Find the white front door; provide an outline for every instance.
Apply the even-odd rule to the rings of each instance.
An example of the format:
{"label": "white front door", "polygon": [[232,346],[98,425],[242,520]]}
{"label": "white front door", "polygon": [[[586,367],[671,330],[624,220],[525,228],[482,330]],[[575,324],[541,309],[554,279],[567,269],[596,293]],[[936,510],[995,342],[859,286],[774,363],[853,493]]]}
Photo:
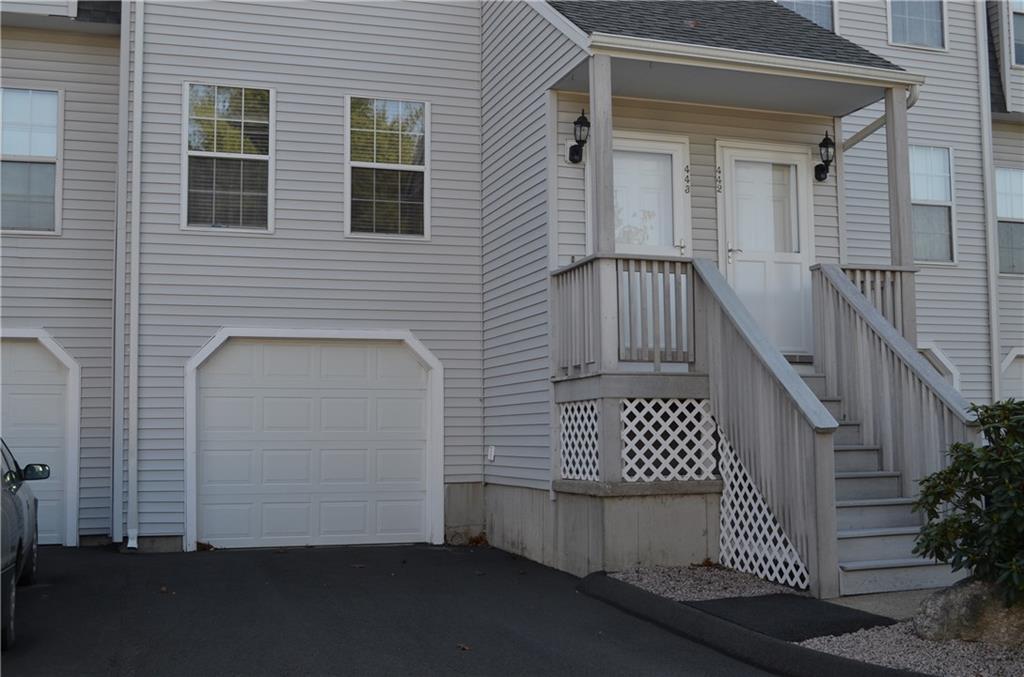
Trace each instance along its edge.
{"label": "white front door", "polygon": [[689,161],[688,144],[683,140],[658,140],[621,134],[614,139],[613,163],[616,252],[628,254],[691,256],[689,188]]}
{"label": "white front door", "polygon": [[724,229],[723,253],[728,279],[747,308],[780,351],[788,355],[811,355],[813,351],[810,267],[813,261],[813,242],[810,162],[807,153],[762,149],[722,147]]}

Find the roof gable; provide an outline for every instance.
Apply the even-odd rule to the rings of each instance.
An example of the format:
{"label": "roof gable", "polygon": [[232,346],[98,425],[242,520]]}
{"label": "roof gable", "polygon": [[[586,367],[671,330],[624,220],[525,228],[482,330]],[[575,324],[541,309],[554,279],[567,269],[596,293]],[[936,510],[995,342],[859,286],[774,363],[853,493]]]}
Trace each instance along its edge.
{"label": "roof gable", "polygon": [[770,0],[549,0],[550,5],[587,33],[604,33],[791,57],[803,58],[894,70],[901,68],[784,7]]}

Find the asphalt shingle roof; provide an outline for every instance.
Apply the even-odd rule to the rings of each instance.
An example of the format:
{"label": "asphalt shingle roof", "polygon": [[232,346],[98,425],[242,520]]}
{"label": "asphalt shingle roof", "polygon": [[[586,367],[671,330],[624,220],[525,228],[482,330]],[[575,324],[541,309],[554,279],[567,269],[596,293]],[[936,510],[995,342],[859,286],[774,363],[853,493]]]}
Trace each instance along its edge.
{"label": "asphalt shingle roof", "polygon": [[770,0],[549,0],[549,4],[585,32],[614,34],[777,55],[804,58],[894,70],[901,68],[784,7]]}

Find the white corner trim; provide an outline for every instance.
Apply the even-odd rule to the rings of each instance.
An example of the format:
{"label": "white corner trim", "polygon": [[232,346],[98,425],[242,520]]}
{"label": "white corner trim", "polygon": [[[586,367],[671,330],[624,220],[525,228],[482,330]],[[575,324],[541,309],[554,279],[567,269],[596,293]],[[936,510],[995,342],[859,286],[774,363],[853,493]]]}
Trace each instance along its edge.
{"label": "white corner trim", "polygon": [[952,381],[952,385],[956,390],[960,391],[961,377],[959,369],[941,348],[937,342],[933,340],[922,340],[918,342],[918,350],[922,352],[926,352],[944,367],[948,372]]}
{"label": "white corner trim", "polygon": [[1024,345],[1011,348],[1005,358],[1000,362],[1000,372],[1005,373],[1017,358],[1024,358]]}
{"label": "white corner trim", "polygon": [[589,34],[584,31],[562,14],[555,9],[544,0],[527,0],[527,4],[585,52],[591,54]]}
{"label": "white corner trim", "polygon": [[81,388],[81,367],[77,360],[68,353],[46,330],[39,328],[5,328],[2,332],[2,338],[34,339],[68,369],[67,381],[65,427],[65,459],[67,466],[65,472],[65,523],[64,546],[78,546],[79,480],[80,452]]}
{"label": "white corner trim", "polygon": [[184,368],[185,434],[185,536],[183,546],[185,551],[195,551],[197,546],[197,449],[198,445],[197,416],[197,375],[199,367],[230,338],[283,339],[360,340],[396,341],[404,343],[428,371],[427,434],[428,478],[427,487],[428,542],[442,545],[444,540],[444,375],[442,362],[408,329],[328,330],[323,329],[226,327],[216,332],[187,362]]}

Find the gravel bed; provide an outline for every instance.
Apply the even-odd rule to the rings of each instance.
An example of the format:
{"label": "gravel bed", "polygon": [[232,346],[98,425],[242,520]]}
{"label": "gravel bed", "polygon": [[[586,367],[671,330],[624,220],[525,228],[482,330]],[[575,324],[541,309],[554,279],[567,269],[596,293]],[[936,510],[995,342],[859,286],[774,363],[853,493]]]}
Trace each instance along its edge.
{"label": "gravel bed", "polygon": [[682,567],[637,567],[609,574],[611,577],[636,586],[658,595],[678,601],[701,601],[732,597],[747,597],[782,593],[797,594],[807,594],[792,588],[767,582],[754,576],[717,565],[691,565]]}
{"label": "gravel bed", "polygon": [[843,635],[818,637],[804,641],[799,645],[815,650],[894,668],[900,668],[943,677],[1019,677],[1024,674],[1024,650],[1007,649],[982,643],[957,640],[933,641],[920,638],[914,634],[911,621],[905,621],[894,625],[871,628]]}

